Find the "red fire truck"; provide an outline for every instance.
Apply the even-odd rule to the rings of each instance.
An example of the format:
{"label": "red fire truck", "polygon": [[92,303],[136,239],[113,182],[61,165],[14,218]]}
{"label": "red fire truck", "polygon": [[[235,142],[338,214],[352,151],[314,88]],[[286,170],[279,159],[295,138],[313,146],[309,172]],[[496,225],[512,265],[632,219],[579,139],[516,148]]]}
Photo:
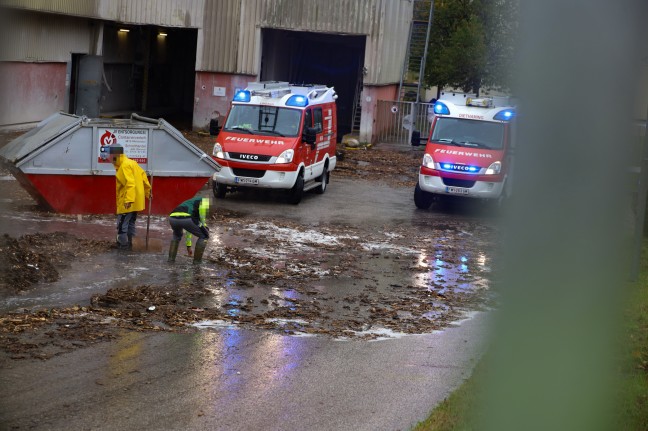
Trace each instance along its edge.
{"label": "red fire truck", "polygon": [[414,193],[414,200],[417,208],[426,209],[438,198],[448,196],[494,200],[500,202],[510,194],[510,178],[512,171],[512,148],[514,140],[514,130],[513,125],[516,111],[513,106],[497,106],[493,98],[467,98],[464,106],[445,100],[440,100],[435,103],[431,128]]}
{"label": "red fire truck", "polygon": [[225,123],[218,136],[213,151],[213,158],[222,166],[221,170],[213,175],[213,193],[218,198],[224,198],[227,192],[242,188],[286,189],[289,203],[298,204],[301,200],[304,192],[313,188],[320,194],[325,192],[329,181],[329,175],[336,165],[337,121],[336,103],[337,95],[332,87],[321,85],[292,85],[286,82],[250,82],[247,88],[236,92]]}

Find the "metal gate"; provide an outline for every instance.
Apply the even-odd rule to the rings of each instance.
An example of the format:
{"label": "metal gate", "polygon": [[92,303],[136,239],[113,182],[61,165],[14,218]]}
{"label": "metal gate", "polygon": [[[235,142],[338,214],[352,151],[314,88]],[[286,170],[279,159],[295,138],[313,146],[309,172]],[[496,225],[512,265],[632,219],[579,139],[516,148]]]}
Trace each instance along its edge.
{"label": "metal gate", "polygon": [[421,138],[427,138],[430,128],[430,123],[433,104],[427,103],[388,101],[378,100],[377,105],[376,126],[378,142],[389,143],[397,143],[405,145],[411,145],[411,137],[413,131],[419,131]]}

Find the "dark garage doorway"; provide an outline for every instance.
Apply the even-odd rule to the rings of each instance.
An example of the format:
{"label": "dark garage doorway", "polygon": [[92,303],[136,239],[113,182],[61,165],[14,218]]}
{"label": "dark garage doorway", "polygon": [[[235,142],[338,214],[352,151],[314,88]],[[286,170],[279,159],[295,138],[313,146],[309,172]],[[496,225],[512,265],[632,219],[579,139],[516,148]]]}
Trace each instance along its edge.
{"label": "dark garage doorway", "polygon": [[110,117],[124,117],[133,112],[155,118],[162,117],[178,128],[184,129],[191,128],[192,123],[197,39],[197,30],[192,29],[167,28],[155,26],[134,26],[106,24],[104,29],[103,70],[100,104],[100,115]]}
{"label": "dark garage doorway", "polygon": [[338,113],[338,141],[346,134],[351,132],[353,120],[353,106],[356,99],[356,92],[362,90],[362,82],[366,37],[269,29],[262,29],[262,62],[260,79],[264,81],[268,80],[285,81],[300,84],[323,84],[334,87],[338,95],[337,105]]}

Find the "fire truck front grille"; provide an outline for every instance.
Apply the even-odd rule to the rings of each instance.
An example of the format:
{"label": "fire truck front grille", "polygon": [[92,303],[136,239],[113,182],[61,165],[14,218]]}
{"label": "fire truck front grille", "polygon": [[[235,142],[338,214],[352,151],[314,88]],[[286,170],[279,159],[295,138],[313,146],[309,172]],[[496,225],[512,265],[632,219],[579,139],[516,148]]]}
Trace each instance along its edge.
{"label": "fire truck front grille", "polygon": [[265,155],[251,154],[245,153],[241,153],[229,152],[228,154],[231,159],[250,161],[263,162],[268,162],[273,156]]}
{"label": "fire truck front grille", "polygon": [[444,185],[448,186],[453,187],[472,188],[474,185],[476,181],[446,178],[442,178]]}
{"label": "fire truck front grille", "polygon": [[234,175],[242,177],[261,178],[265,175],[266,171],[264,170],[243,169],[239,168],[233,168],[232,170],[234,174]]}

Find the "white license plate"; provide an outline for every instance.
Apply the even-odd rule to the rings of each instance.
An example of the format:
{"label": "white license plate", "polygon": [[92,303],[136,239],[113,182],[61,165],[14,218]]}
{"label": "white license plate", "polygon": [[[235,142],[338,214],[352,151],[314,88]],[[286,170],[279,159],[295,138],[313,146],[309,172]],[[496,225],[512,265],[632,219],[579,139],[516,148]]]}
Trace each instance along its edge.
{"label": "white license plate", "polygon": [[235,177],[235,182],[239,184],[247,184],[258,185],[259,183],[259,179],[253,178],[247,178]]}
{"label": "white license plate", "polygon": [[469,190],[465,188],[455,187],[446,187],[446,192],[452,194],[468,194],[469,192]]}

